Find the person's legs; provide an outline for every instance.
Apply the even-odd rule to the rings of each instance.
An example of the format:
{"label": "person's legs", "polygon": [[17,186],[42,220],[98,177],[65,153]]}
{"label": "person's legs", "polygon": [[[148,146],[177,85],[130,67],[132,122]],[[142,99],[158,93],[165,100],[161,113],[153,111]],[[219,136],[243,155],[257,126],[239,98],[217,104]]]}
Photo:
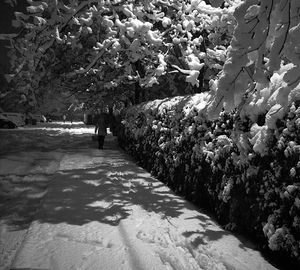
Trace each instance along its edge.
{"label": "person's legs", "polygon": [[101,149],[101,135],[98,135],[98,149]]}
{"label": "person's legs", "polygon": [[104,140],[104,136],[102,135],[98,135],[98,147],[99,149],[103,149]]}
{"label": "person's legs", "polygon": [[102,150],[104,145],[105,136],[102,136]]}

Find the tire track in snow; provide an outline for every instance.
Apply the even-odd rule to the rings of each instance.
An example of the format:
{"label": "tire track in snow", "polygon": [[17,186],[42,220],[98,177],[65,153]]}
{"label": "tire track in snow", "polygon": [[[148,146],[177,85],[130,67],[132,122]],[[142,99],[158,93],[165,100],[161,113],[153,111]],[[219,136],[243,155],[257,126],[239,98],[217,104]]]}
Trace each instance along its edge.
{"label": "tire track in snow", "polygon": [[128,234],[126,231],[125,226],[123,226],[123,222],[121,221],[118,227],[120,234],[125,246],[128,248],[129,259],[130,265],[132,270],[137,270],[146,269],[145,265],[143,263],[140,259],[140,257],[133,243],[133,242],[128,235]]}

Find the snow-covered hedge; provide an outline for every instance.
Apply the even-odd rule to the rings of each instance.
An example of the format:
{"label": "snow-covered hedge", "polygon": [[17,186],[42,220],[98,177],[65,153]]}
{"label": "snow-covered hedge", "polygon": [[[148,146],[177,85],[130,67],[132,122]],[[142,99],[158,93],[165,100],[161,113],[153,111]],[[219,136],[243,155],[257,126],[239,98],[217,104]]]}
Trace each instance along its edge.
{"label": "snow-covered hedge", "polygon": [[211,121],[206,118],[204,109],[210,97],[206,92],[191,96],[177,97],[154,101],[138,105],[127,110],[124,115],[123,128],[119,138],[121,145],[145,167],[166,184],[195,203],[204,206],[215,214],[220,222],[228,229],[248,234],[264,248],[276,255],[293,258],[300,264],[300,105],[299,100],[295,99],[288,104],[283,115],[277,118],[273,125],[267,125],[270,117],[266,111],[261,110],[254,120],[246,117],[241,117],[236,111],[228,113],[222,112],[218,119]]}

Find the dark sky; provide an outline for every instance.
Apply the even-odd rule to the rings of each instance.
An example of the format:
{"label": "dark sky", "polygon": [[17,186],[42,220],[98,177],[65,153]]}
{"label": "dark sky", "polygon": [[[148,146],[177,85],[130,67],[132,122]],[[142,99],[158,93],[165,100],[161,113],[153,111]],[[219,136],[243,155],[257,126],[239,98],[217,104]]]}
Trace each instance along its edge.
{"label": "dark sky", "polygon": [[[0,0],[0,33],[12,33],[17,32],[16,28],[12,27],[11,23],[14,18],[14,12],[17,11],[22,11],[24,12],[27,4],[27,0],[18,0],[18,4],[14,7],[12,7],[4,2],[4,0]],[[4,74],[9,72],[9,60],[7,56],[7,50],[5,47],[10,43],[0,40],[0,74]]]}

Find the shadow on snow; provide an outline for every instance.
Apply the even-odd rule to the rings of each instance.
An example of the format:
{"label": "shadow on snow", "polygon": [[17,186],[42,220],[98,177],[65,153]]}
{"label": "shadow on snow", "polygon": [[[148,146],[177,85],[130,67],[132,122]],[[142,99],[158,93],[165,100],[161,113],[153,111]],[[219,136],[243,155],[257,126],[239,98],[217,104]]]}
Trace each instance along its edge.
{"label": "shadow on snow", "polygon": [[[104,153],[96,150],[88,156],[93,162],[87,162],[87,166],[73,168],[62,170],[55,174],[54,179],[49,186],[47,195],[43,198],[21,199],[17,200],[16,205],[7,210],[15,213],[19,218],[10,220],[10,225],[16,230],[28,227],[31,221],[36,220],[42,223],[50,223],[55,224],[64,223],[76,225],[82,225],[94,221],[116,226],[124,219],[130,216],[132,210],[131,206],[140,205],[145,211],[157,213],[166,217],[175,218],[184,213],[186,209],[196,210],[193,205],[173,194],[165,185],[149,176],[144,170],[132,162],[128,156],[118,149],[111,136],[107,137]],[[210,230],[211,218],[198,212],[196,216],[187,219],[196,219],[200,226],[204,227],[205,231],[185,231],[182,235],[188,238],[196,235],[192,243],[194,247],[207,243],[202,240],[216,241],[229,233],[223,230]],[[80,151],[89,148],[96,148],[96,143],[84,135],[77,134],[72,136],[70,143],[63,148],[71,155],[80,155]],[[41,186],[41,191],[45,190],[45,186]],[[242,239],[242,245],[248,246]],[[36,208],[40,208],[37,214]],[[19,207],[22,203],[23,207]]]}
{"label": "shadow on snow", "polygon": [[[85,169],[65,170],[60,172],[52,184],[47,198],[43,208],[39,215],[40,222],[58,223],[65,222],[70,224],[81,225],[93,221],[97,221],[117,226],[120,220],[127,218],[131,214],[131,210],[130,206],[136,205],[140,205],[144,210],[157,213],[162,213],[167,216],[172,217],[176,217],[180,215],[182,209],[187,208],[187,203],[166,191],[162,192],[163,184],[145,175],[145,171],[130,162],[123,164],[120,160],[120,152],[114,152],[109,150],[105,150],[105,162],[94,167]],[[161,192],[154,192],[159,189]]]}

